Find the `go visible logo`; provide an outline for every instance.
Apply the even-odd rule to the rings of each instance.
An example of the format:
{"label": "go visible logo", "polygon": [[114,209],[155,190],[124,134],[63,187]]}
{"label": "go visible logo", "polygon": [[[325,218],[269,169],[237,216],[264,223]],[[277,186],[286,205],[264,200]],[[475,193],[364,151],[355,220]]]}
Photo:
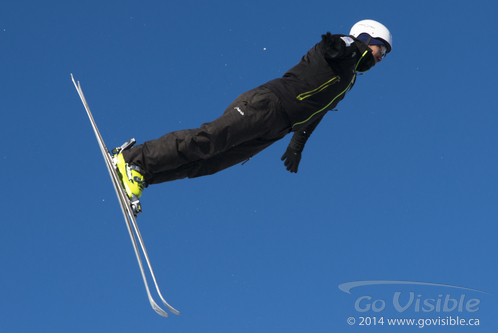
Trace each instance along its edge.
{"label": "go visible logo", "polygon": [[[362,296],[356,299],[355,304],[355,310],[359,312],[365,312],[372,311],[377,313],[385,310],[390,303],[397,312],[401,313],[411,309],[415,312],[451,312],[455,311],[462,312],[474,312],[478,311],[481,300],[477,298],[471,298],[464,294],[457,296],[449,294],[438,293],[437,297],[431,296],[427,297],[421,292],[407,291],[409,292],[395,291],[392,297],[392,302],[387,302],[382,298],[374,298],[368,295]],[[405,285],[416,286],[420,288],[430,286],[449,288],[460,290],[465,290],[479,293],[490,294],[480,290],[456,286],[440,284],[408,281],[357,281],[355,282],[350,282],[339,285],[339,289],[351,295],[351,289],[358,287],[381,285]]]}

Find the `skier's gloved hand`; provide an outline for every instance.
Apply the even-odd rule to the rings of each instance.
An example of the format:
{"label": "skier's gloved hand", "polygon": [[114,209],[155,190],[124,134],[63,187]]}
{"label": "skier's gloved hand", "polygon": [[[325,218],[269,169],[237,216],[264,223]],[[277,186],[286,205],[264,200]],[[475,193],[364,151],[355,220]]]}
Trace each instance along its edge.
{"label": "skier's gloved hand", "polygon": [[286,151],[281,158],[282,161],[285,161],[284,164],[287,170],[291,172],[292,173],[297,173],[299,164],[301,159],[301,153],[296,151],[289,147],[288,147]]}
{"label": "skier's gloved hand", "polygon": [[329,32],[325,35],[322,35],[322,39],[324,42],[326,49],[326,55],[331,58],[333,59],[335,58],[339,58],[344,54],[345,50],[345,44],[343,40],[337,36],[333,35]]}

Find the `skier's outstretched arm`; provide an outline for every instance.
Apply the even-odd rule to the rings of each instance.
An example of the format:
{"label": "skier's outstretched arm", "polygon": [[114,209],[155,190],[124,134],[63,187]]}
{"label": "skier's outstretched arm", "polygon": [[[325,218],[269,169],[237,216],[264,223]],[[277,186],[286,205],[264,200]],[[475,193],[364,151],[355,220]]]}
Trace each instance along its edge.
{"label": "skier's outstretched arm", "polygon": [[318,125],[323,117],[323,116],[312,123],[305,128],[295,132],[294,133],[288,146],[285,152],[281,158],[285,165],[286,169],[292,173],[297,173],[298,169],[301,159],[303,150],[306,143],[312,133]]}

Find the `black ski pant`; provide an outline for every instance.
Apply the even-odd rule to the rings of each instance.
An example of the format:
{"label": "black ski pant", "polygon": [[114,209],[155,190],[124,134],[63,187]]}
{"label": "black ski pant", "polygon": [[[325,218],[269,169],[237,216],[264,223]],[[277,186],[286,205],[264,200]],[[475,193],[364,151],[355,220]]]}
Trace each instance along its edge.
{"label": "black ski pant", "polygon": [[198,129],[182,130],[169,133],[156,140],[151,140],[123,152],[124,158],[127,163],[140,167],[148,184],[155,184],[185,178],[193,178],[212,174],[244,161],[248,159],[282,138],[291,131],[291,121],[276,95],[267,88],[263,87],[258,87],[239,96],[226,110],[222,116],[211,122],[203,124]]}

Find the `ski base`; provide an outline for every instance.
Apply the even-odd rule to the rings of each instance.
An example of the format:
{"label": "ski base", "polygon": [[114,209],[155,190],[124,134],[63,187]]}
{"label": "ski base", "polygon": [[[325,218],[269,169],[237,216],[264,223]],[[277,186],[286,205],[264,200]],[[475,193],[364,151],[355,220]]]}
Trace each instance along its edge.
{"label": "ski base", "polygon": [[146,250],[145,245],[138,226],[136,219],[137,214],[141,212],[141,205],[138,198],[130,200],[123,187],[117,173],[117,169],[113,159],[113,155],[123,150],[131,148],[136,141],[132,139],[120,147],[114,149],[112,154],[108,150],[98,129],[87,102],[83,94],[80,83],[76,81],[71,73],[71,78],[85,108],[95,134],[104,159],[115,190],[123,215],[137,259],[149,301],[153,309],[160,315],[164,317],[168,317],[168,313],[159,306],[154,300],[150,292],[145,272],[143,266],[142,259],[137,242],[139,243],[148,268],[156,289],[156,291],[164,305],[170,312],[179,316],[180,312],[168,304],[163,297],[161,293]]}

